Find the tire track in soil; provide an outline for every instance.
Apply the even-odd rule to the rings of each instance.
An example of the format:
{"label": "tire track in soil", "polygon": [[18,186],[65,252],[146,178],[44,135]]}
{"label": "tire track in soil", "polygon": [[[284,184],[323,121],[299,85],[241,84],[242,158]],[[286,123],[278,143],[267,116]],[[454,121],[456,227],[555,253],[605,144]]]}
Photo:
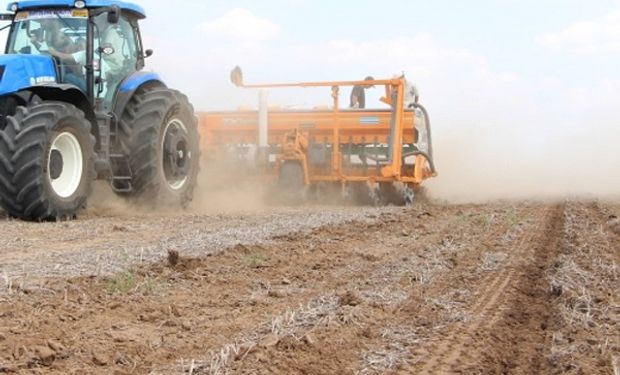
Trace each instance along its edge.
{"label": "tire track in soil", "polygon": [[[476,301],[471,307],[467,315],[473,317],[472,321],[457,327],[438,343],[431,343],[430,348],[423,350],[421,356],[427,358],[419,370],[421,374],[433,374],[447,372],[465,356],[470,356],[467,350],[477,332],[481,329],[490,327],[498,320],[502,311],[498,305],[503,294],[515,275],[516,271],[515,266],[509,265],[507,270],[501,269],[483,277],[479,284],[483,286]],[[530,232],[523,237],[510,256],[512,260],[523,252],[525,248],[535,237],[541,234],[537,232]]]}
{"label": "tire track in soil", "polygon": [[467,324],[463,327],[458,327],[439,343],[434,345],[434,350],[431,357],[427,359],[424,365],[419,371],[420,374],[432,374],[445,373],[449,372],[465,358],[471,359],[470,346],[477,333],[481,329],[486,329],[492,326],[499,318],[500,310],[498,303],[501,297],[505,292],[507,287],[514,277],[514,269],[507,272],[502,271],[494,279],[483,291],[480,299],[473,307],[468,315],[476,317],[474,323]]}
{"label": "tire track in soil", "polygon": [[[500,222],[488,227],[485,232],[469,239],[459,251],[455,267],[438,275],[432,283],[424,288],[412,290],[408,299],[390,316],[384,322],[372,322],[384,327],[381,340],[369,344],[361,356],[363,363],[354,373],[359,374],[384,374],[390,369],[400,374],[418,373],[420,364],[424,363],[419,358],[426,359],[436,343],[431,339],[459,326],[463,320],[470,321],[465,310],[467,306],[460,307],[462,299],[471,294],[469,285],[486,285],[485,289],[477,293],[485,297],[475,301],[475,306],[468,306],[478,312],[488,309],[499,296],[498,287],[505,290],[514,274],[514,270],[509,267],[510,277],[497,276],[498,268],[503,269],[510,258],[503,259],[491,270],[481,269],[481,263],[491,250],[502,251],[513,246],[519,247],[530,238],[528,230],[544,223],[545,210],[532,206],[519,208],[518,212],[504,212]],[[436,307],[445,308],[438,304],[445,298],[458,301],[456,309],[446,316]],[[444,346],[446,351],[454,349],[450,340],[446,340]],[[376,356],[390,359],[389,366],[384,367],[386,362]],[[394,347],[398,358],[388,358],[394,354]],[[492,317],[497,320],[497,314]]]}
{"label": "tire track in soil", "polygon": [[[490,357],[484,352],[495,347],[492,339],[500,335],[498,328],[506,315],[512,316],[517,311],[528,310],[528,305],[521,306],[516,302],[520,299],[518,289],[525,284],[528,288],[538,288],[540,283],[544,283],[544,274],[537,272],[542,280],[531,283],[532,276],[528,275],[532,268],[539,268],[541,263],[546,263],[550,255],[546,251],[556,252],[561,224],[560,216],[563,209],[556,207],[544,213],[544,224],[536,231],[525,235],[510,255],[510,264],[500,269],[496,275],[488,275],[481,280],[480,285],[484,285],[477,300],[470,309],[468,315],[472,317],[471,321],[459,324],[437,343],[430,343],[431,348],[422,351],[421,357],[425,357],[416,373],[423,374],[476,373],[495,373],[498,369],[502,374],[507,370],[501,363],[507,359],[494,358],[481,362],[482,357]],[[530,264],[529,253],[534,246],[536,264]],[[513,367],[519,358],[510,358]],[[499,357],[504,357],[508,354],[499,352]],[[520,332],[513,332],[517,337]],[[524,293],[531,293],[528,289]]]}

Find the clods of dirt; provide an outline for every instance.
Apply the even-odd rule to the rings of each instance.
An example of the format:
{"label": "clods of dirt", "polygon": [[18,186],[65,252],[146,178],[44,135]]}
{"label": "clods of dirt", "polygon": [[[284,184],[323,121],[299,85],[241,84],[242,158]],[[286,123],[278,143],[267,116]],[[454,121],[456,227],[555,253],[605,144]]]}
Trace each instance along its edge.
{"label": "clods of dirt", "polygon": [[355,306],[360,305],[363,301],[361,297],[360,297],[358,293],[349,290],[339,295],[339,301],[342,306]]}
{"label": "clods of dirt", "polygon": [[618,235],[620,235],[620,218],[614,215],[609,216],[608,225],[612,232]]}

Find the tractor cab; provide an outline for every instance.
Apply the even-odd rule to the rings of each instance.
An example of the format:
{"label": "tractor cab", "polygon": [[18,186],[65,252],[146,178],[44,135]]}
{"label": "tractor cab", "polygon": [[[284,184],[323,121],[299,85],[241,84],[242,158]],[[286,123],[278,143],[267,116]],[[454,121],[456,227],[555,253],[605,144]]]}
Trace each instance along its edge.
{"label": "tractor cab", "polygon": [[0,15],[0,20],[11,21],[4,55],[0,55],[0,206],[12,216],[28,220],[52,220],[74,217],[85,204],[92,189],[92,179],[106,179],[117,195],[143,203],[182,206],[191,200],[198,170],[198,137],[196,119],[193,108],[184,94],[167,86],[155,73],[143,71],[144,61],[152,52],[143,50],[137,21],[145,18],[144,10],[136,4],[118,0],[23,0],[9,4],[9,13]]}
{"label": "tractor cab", "polygon": [[[71,85],[79,89],[93,104],[99,102],[108,110],[112,109],[116,92],[123,81],[144,66],[144,57],[138,26],[138,20],[144,18],[144,12],[139,6],[115,1],[96,1],[97,7],[90,7],[91,1],[46,1],[21,1],[9,5],[9,10],[13,11],[13,22],[8,36],[5,54],[12,56],[12,63],[5,64],[5,73],[18,75],[20,68],[34,67],[33,72],[23,84],[42,85],[53,83]],[[5,87],[4,82],[0,83],[0,95],[7,90],[15,91],[17,87]],[[108,6],[99,6],[107,2]]]}

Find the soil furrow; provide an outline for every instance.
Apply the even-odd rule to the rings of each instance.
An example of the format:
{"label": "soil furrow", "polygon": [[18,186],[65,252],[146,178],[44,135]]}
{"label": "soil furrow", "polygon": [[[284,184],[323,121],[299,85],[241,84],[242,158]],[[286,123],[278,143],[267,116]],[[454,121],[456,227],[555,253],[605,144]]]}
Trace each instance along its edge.
{"label": "soil furrow", "polygon": [[[467,315],[472,317],[470,320],[460,323],[448,335],[437,342],[433,342],[431,347],[418,353],[426,353],[426,358],[419,370],[419,374],[434,374],[449,373],[458,369],[463,362],[465,355],[470,362],[477,355],[476,350],[488,350],[488,348],[478,348],[476,342],[480,340],[480,335],[489,335],[494,325],[500,317],[502,312],[507,310],[502,306],[511,302],[511,293],[509,289],[515,287],[510,283],[514,281],[516,272],[522,273],[521,268],[522,258],[527,256],[527,247],[536,246],[536,242],[542,239],[548,226],[542,225],[539,229],[525,234],[522,239],[511,251],[509,260],[511,264],[498,270],[496,276],[483,278],[478,287],[482,289]],[[555,220],[555,215],[550,218],[545,217],[544,221]]]}
{"label": "soil furrow", "polygon": [[620,356],[620,300],[617,292],[620,288],[620,248],[619,235],[615,232],[617,210],[612,206],[605,206],[598,202],[587,204],[571,202],[568,206],[564,229],[564,239],[561,252],[546,277],[554,296],[553,302],[558,314],[550,329],[552,333],[551,352],[549,360],[553,367],[553,372],[559,374],[612,374],[618,371],[618,360]]}

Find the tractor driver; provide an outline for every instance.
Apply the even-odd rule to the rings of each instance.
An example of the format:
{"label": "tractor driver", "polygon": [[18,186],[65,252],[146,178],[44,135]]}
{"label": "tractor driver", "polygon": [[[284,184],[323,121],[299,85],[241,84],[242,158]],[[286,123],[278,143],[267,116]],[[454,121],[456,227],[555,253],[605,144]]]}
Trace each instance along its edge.
{"label": "tractor driver", "polygon": [[[105,96],[107,92],[107,87],[114,76],[120,75],[118,59],[120,48],[115,46],[122,46],[122,40],[114,26],[109,24],[95,21],[102,30],[101,46],[95,50],[95,56],[94,60],[95,70],[100,71],[105,83],[101,94]],[[68,65],[77,64],[81,67],[81,75],[75,74],[71,72],[66,73],[64,80],[68,83],[74,84],[86,93],[86,88],[85,79],[82,78],[85,72],[84,68],[87,62],[86,49],[86,39],[80,38],[75,43],[74,48],[62,51],[57,48],[50,48],[49,53],[63,61]]]}
{"label": "tractor driver", "polygon": [[[74,46],[77,51],[70,53],[62,52],[52,48],[49,49],[49,54],[61,60],[66,65],[78,65],[81,69],[81,74],[77,74],[76,72],[70,71],[65,72],[64,79],[65,82],[75,85],[84,92],[86,92],[86,85],[84,77],[86,62],[87,64],[87,59],[85,45],[85,40],[80,40],[80,38]],[[102,67],[97,67],[97,59],[95,59],[95,69],[98,70],[102,68],[103,75],[108,69],[104,59],[102,61]]]}
{"label": "tractor driver", "polygon": [[43,28],[39,28],[30,31],[30,40],[28,48],[31,54],[33,50],[39,53],[47,52],[49,48],[46,43],[44,37],[44,32]]}
{"label": "tractor driver", "polygon": [[[83,67],[85,64],[85,52],[80,51],[80,45],[76,43],[62,31],[58,20],[52,19],[44,19],[40,21],[41,28],[31,32],[31,44],[35,46],[39,52],[49,54],[59,59],[60,66],[63,73],[63,80],[64,82],[73,84],[85,92],[86,88],[85,80],[83,72]],[[83,62],[79,55],[84,54]]]}
{"label": "tractor driver", "polygon": [[[107,82],[101,95],[105,96],[107,91],[107,85],[118,76],[122,76],[122,70],[119,65],[117,56],[121,54],[116,51],[114,42],[120,38],[116,32],[109,32],[104,34],[109,39],[103,39],[101,46],[94,54],[101,54],[101,60],[96,55],[94,60],[95,70],[101,71],[101,76]],[[69,65],[74,64],[80,64],[83,72],[87,61],[85,44],[78,41],[77,45],[78,51],[71,53],[62,52],[50,47],[49,53]],[[65,81],[75,85],[85,92],[86,92],[85,80],[72,73],[67,73],[65,76]],[[98,66],[100,61],[102,66]]]}
{"label": "tractor driver", "polygon": [[50,19],[44,19],[40,21],[41,25],[41,30],[45,32],[41,37],[45,44],[50,47],[58,51],[66,53],[70,53],[75,52],[75,48],[73,43],[71,39],[62,31],[58,20]]}
{"label": "tractor driver", "polygon": [[36,25],[38,23],[40,27],[30,29],[29,34],[30,38],[27,46],[20,51],[20,53],[33,53],[38,54],[47,53],[52,45],[57,50],[65,52],[70,52],[68,49],[71,41],[61,30],[56,20],[48,19],[41,19],[41,20],[29,23],[31,27]]}
{"label": "tractor driver", "polygon": [[[115,88],[120,82],[126,74],[126,66],[125,62],[124,49],[127,49],[127,42],[122,31],[122,28],[115,24],[108,24],[106,17],[94,20],[101,31],[101,43],[99,47],[94,50],[96,55],[94,60],[95,70],[99,70],[104,81],[103,91],[99,94],[104,97],[109,94],[113,93]],[[81,75],[75,74],[71,72],[66,73],[64,80],[68,83],[74,84],[86,93],[85,80],[83,77],[84,70],[87,60],[86,56],[85,43],[78,40],[71,49],[60,50],[57,48],[50,48],[49,53],[63,61],[68,65],[77,64],[81,65]],[[56,42],[63,38],[58,36]],[[98,66],[100,61],[102,66]]]}

